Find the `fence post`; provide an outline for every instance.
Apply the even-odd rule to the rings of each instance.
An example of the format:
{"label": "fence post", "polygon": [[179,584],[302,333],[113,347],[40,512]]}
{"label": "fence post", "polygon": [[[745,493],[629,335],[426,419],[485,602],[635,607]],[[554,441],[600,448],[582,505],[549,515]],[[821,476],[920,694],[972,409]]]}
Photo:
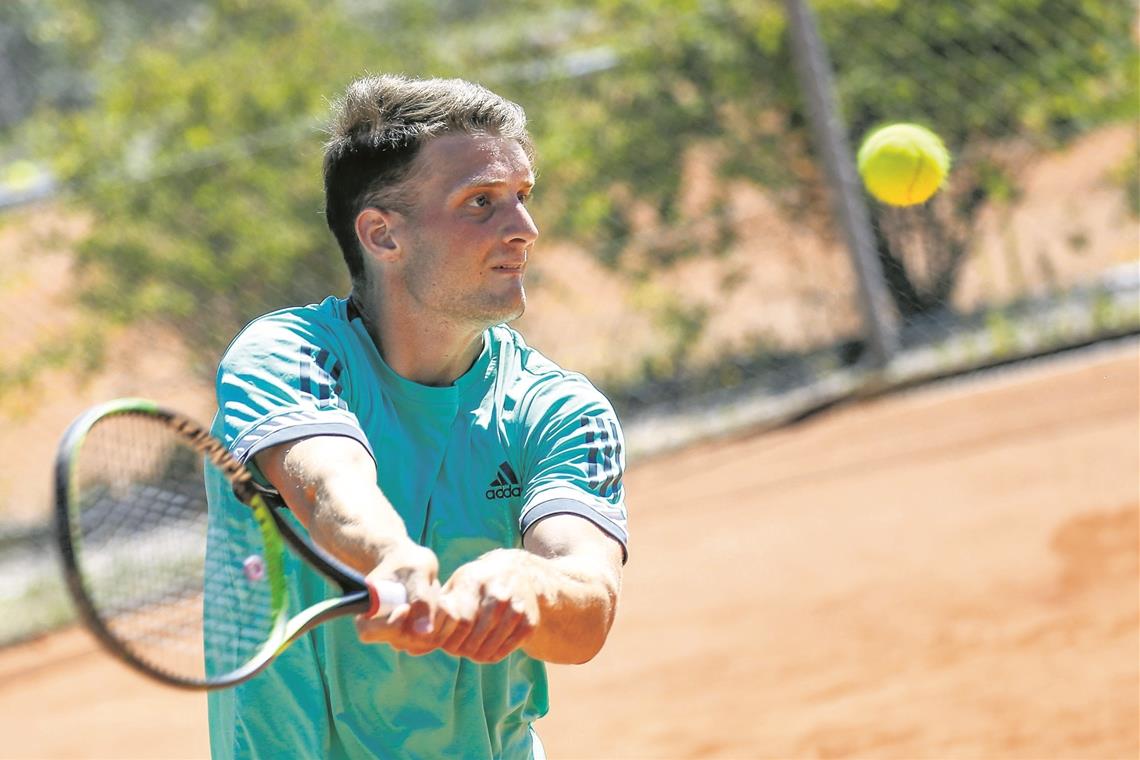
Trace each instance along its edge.
{"label": "fence post", "polygon": [[860,301],[870,361],[877,367],[885,366],[898,347],[898,339],[896,321],[876,250],[870,219],[836,102],[830,63],[808,0],[785,0],[789,21],[793,55],[801,89],[807,105],[817,149],[825,166],[835,205],[843,229],[858,281]]}

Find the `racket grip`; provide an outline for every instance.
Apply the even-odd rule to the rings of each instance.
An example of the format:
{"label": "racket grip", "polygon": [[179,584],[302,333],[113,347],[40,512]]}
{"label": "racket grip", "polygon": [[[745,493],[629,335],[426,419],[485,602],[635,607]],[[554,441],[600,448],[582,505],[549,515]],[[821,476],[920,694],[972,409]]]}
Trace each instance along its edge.
{"label": "racket grip", "polygon": [[407,603],[407,591],[403,585],[394,581],[380,581],[375,584],[369,583],[368,587],[371,604],[367,614],[369,618],[381,613],[388,613],[397,607]]}

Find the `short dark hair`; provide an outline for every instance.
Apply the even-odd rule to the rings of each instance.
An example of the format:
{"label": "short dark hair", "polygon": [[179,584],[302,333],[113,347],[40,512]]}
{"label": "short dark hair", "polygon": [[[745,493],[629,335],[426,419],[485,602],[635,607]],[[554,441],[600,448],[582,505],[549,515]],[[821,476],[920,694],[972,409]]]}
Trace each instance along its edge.
{"label": "short dark hair", "polygon": [[323,162],[326,220],[341,249],[354,284],[365,281],[362,253],[355,231],[355,219],[361,210],[370,206],[407,212],[409,204],[403,185],[421,148],[432,138],[449,133],[496,136],[517,140],[533,164],[533,146],[527,131],[524,109],[479,85],[460,79],[414,79],[396,75],[366,76],[351,83],[334,107]]}

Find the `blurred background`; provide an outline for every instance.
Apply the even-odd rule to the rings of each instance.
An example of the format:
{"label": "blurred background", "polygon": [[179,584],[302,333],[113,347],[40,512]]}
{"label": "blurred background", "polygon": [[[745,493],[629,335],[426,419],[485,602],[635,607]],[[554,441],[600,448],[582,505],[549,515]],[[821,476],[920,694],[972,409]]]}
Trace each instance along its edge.
{"label": "blurred background", "polygon": [[[8,0],[0,9],[0,388],[0,646],[69,621],[50,540],[51,456],[65,425],[88,404],[122,395],[147,395],[209,421],[215,365],[227,342],[251,317],[347,291],[347,276],[322,214],[320,163],[329,101],[362,72],[456,76],[478,81],[525,106],[538,150],[538,185],[533,211],[543,234],[530,268],[528,313],[517,325],[529,341],[560,364],[585,372],[610,396],[629,427],[632,459],[733,427],[775,424],[839,401],[1140,332],[1140,162],[1136,5],[1122,0],[815,0],[621,0],[528,2],[339,0]],[[942,135],[955,160],[946,188],[925,206],[890,210],[867,197],[854,179],[851,155],[869,129],[891,121],[918,121]]]}

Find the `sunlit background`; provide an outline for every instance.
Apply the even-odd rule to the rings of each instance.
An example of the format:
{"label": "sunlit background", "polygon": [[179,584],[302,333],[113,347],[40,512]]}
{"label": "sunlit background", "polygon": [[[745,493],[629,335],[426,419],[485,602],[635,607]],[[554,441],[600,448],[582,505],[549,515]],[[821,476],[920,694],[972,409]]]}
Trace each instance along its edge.
{"label": "sunlit background", "polygon": [[[348,291],[343,263],[323,220],[320,165],[328,104],[356,75],[385,72],[470,78],[525,106],[537,147],[538,181],[533,211],[542,232],[528,275],[529,312],[516,324],[532,344],[564,366],[583,371],[610,396],[629,429],[632,460],[724,429],[777,423],[835,401],[1140,332],[1140,210],[1136,6],[1122,0],[814,0],[635,0],[488,2],[477,0],[9,0],[0,9],[0,487],[0,644],[17,642],[71,619],[50,553],[51,459],[62,428],[87,405],[119,395],[149,396],[208,420],[213,412],[212,379],[221,350],[244,322],[267,311]],[[866,196],[853,174],[851,155],[869,129],[895,120],[922,123],[942,135],[954,158],[948,184],[929,204],[891,210]]]}

